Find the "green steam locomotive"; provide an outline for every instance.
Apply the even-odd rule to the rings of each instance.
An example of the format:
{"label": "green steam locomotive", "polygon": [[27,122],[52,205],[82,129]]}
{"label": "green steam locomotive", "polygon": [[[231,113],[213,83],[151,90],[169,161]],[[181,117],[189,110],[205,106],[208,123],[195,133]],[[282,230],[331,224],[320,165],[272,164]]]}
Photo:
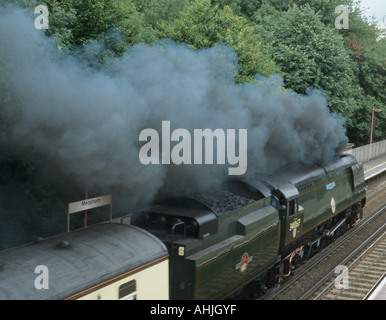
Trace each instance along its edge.
{"label": "green steam locomotive", "polygon": [[281,282],[297,266],[305,261],[315,252],[350,228],[361,217],[366,200],[366,194],[363,168],[354,157],[346,155],[327,167],[317,166],[310,170],[298,170],[274,176],[257,176],[247,181],[229,181],[215,191],[190,197],[169,199],[140,213],[135,223],[157,236],[169,249],[170,299],[222,299],[230,297],[252,298],[263,293],[266,288]]}

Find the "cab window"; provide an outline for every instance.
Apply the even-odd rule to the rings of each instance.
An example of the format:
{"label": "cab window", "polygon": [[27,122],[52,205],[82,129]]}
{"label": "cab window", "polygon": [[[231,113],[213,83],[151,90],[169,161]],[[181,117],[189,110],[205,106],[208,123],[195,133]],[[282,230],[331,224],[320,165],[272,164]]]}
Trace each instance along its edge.
{"label": "cab window", "polygon": [[298,199],[294,199],[289,202],[289,216],[296,214],[298,211]]}

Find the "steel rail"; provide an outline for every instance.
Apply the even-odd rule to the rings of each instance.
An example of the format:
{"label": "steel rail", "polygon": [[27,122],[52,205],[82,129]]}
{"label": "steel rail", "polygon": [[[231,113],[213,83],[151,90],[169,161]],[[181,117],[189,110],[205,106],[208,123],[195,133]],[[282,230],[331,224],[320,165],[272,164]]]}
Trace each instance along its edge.
{"label": "steel rail", "polygon": [[[380,237],[378,233],[385,229],[386,223],[385,223],[380,227],[369,237],[348,256],[337,265],[344,265],[348,262],[353,258],[363,249],[370,243],[378,236],[374,243],[373,243],[358,256],[347,268],[350,269],[354,265],[366,254],[372,249],[374,245],[378,243],[384,236],[384,232]],[[335,272],[335,267],[327,274],[321,279],[311,288],[297,300],[304,300],[308,298],[318,290],[323,284],[325,282],[331,277],[332,277]],[[332,281],[312,300],[316,300],[322,296],[335,282],[335,280]],[[357,279],[355,279],[350,283],[352,283]]]}
{"label": "steel rail", "polygon": [[[372,221],[382,214],[385,209],[386,209],[386,204],[371,215],[366,219],[361,222],[358,226],[354,227],[351,231],[346,233],[341,237],[336,240],[325,250],[312,257],[315,258],[297,270],[297,272],[290,279],[286,280],[284,284],[277,289],[273,289],[273,292],[267,296],[262,298],[266,300],[271,300],[282,292],[293,283],[305,275],[311,269],[327,256],[340,247],[355,235],[357,234],[364,228]],[[325,281],[326,276],[313,286],[313,289],[318,284]],[[304,295],[299,298],[299,300],[305,299],[307,294],[306,292]],[[352,255],[353,253],[349,254]],[[357,250],[354,251],[357,252]]]}

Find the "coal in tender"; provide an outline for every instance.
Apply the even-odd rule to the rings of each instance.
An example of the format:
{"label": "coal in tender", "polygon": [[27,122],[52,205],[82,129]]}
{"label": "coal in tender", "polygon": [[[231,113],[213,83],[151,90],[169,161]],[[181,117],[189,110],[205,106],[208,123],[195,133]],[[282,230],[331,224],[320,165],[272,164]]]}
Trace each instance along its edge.
{"label": "coal in tender", "polygon": [[213,191],[204,194],[202,193],[196,193],[189,195],[194,199],[204,204],[217,214],[220,215],[225,213],[247,205],[253,203],[255,200],[238,195],[232,193],[227,191]]}

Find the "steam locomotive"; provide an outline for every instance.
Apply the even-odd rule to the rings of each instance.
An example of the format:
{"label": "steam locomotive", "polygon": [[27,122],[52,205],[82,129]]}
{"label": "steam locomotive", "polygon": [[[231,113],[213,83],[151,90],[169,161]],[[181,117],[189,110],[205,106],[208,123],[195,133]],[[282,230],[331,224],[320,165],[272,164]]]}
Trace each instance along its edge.
{"label": "steam locomotive", "polygon": [[[331,165],[297,170],[275,176],[260,175],[244,180],[227,181],[209,192],[167,199],[137,212],[131,218],[131,223],[102,223],[30,244],[0,252],[0,299],[204,299],[253,298],[263,293],[267,287],[280,283],[291,274],[292,270],[304,262],[313,254],[355,225],[356,221],[361,218],[366,199],[365,183],[362,165],[351,155],[343,155]],[[35,271],[37,266],[46,266],[40,273]],[[46,280],[48,289],[43,287]]]}

